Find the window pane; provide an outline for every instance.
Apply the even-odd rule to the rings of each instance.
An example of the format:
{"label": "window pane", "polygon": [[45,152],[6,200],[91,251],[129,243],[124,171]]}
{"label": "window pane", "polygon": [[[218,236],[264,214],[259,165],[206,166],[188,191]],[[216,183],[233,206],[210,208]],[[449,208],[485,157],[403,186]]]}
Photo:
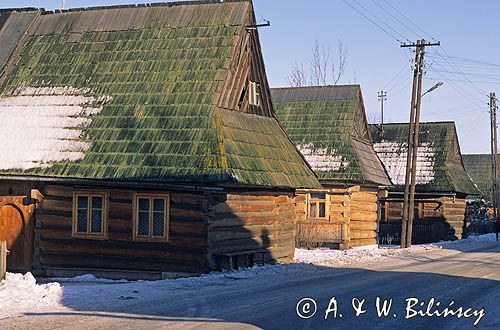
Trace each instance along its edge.
{"label": "window pane", "polygon": [[99,196],[96,196],[92,197],[92,208],[95,209],[102,209],[103,199],[103,198]]}
{"label": "window pane", "polygon": [[86,233],[87,231],[87,210],[85,209],[79,209],[77,212],[77,232],[80,233]]}
{"label": "window pane", "polygon": [[91,232],[94,233],[101,233],[102,231],[101,226],[102,228],[102,211],[100,210],[92,210],[91,217]]}
{"label": "window pane", "polygon": [[319,205],[319,217],[321,218],[325,218],[326,216],[326,206],[324,202],[320,202]]}
{"label": "window pane", "polygon": [[310,198],[315,199],[326,199],[326,193],[311,193],[310,196]]}
{"label": "window pane", "polygon": [[86,196],[78,196],[77,199],[77,205],[78,209],[87,209],[88,207],[88,197]]}
{"label": "window pane", "polygon": [[[138,214],[138,235],[141,236],[149,236],[149,211],[145,212],[140,211]],[[148,199],[148,203],[149,205],[149,201]]]}
{"label": "window pane", "polygon": [[317,212],[316,212],[317,210],[316,203],[310,203],[310,209],[309,214],[311,218],[313,218],[317,217]]}
{"label": "window pane", "polygon": [[150,199],[146,198],[139,198],[138,207],[139,207],[139,211],[145,211],[149,212],[150,204]]}
{"label": "window pane", "polygon": [[165,222],[164,212],[154,212],[153,215],[153,236],[162,237],[164,236],[164,220]]}
{"label": "window pane", "polygon": [[165,199],[163,198],[153,199],[153,211],[164,211]]}

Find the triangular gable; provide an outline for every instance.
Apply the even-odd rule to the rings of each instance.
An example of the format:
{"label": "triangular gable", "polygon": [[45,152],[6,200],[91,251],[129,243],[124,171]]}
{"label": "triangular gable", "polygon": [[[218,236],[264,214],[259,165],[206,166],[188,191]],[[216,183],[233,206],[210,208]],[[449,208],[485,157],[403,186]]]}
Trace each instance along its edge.
{"label": "triangular gable", "polygon": [[[257,29],[254,27],[255,23],[255,19],[253,10],[248,10],[245,19],[245,24],[240,27],[240,37],[236,45],[229,67],[228,74],[225,81],[223,91],[220,96],[218,104],[220,108],[241,111],[247,113],[256,114],[270,117],[273,111],[270,99],[270,92],[268,83]],[[259,105],[251,104],[251,93],[257,95]]]}
{"label": "triangular gable", "polygon": [[284,88],[278,88],[272,89],[274,103],[278,117],[288,134],[311,165],[320,179],[326,182],[367,182],[385,185],[389,185],[390,181],[371,144],[361,92],[360,85],[341,85],[337,86],[319,86]]}

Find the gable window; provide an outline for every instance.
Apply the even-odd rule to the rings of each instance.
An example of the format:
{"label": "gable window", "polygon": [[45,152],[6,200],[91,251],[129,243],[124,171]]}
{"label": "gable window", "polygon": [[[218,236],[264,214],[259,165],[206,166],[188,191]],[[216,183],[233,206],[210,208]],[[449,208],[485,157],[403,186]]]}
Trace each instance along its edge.
{"label": "gable window", "polygon": [[72,232],[74,237],[93,239],[103,239],[107,238],[107,193],[91,192],[75,192],[73,196],[73,217]]}
{"label": "gable window", "polygon": [[328,211],[327,194],[323,192],[312,192],[308,193],[307,204],[307,219],[322,219],[326,220],[328,217]]}
{"label": "gable window", "polygon": [[156,241],[168,241],[169,221],[169,194],[154,195],[142,194],[136,194],[134,202],[134,219],[133,223],[134,236],[134,240]]}
{"label": "gable window", "polygon": [[249,104],[255,106],[260,106],[260,86],[258,83],[251,81],[249,83]]}

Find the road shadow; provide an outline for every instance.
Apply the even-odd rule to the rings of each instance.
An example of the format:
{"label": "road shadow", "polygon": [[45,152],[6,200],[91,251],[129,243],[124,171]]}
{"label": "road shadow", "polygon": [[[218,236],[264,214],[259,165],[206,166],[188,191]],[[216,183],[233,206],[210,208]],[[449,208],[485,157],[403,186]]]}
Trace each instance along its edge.
{"label": "road shadow", "polygon": [[[300,263],[261,267],[234,273],[217,273],[192,279],[100,285],[63,284],[62,304],[70,309],[49,313],[26,313],[26,317],[41,321],[54,317],[70,324],[84,324],[89,327],[101,328],[125,324],[133,328],[142,327],[166,328],[173,327],[207,328],[220,329],[232,324],[239,328],[245,325],[266,329],[430,329],[498,329],[500,325],[500,275],[496,263],[485,261],[478,262],[465,260],[428,260],[424,258],[404,266],[399,270],[371,270],[360,268],[333,268]],[[460,306],[474,310],[478,313],[484,308],[484,315],[476,326],[472,325],[479,317],[433,316],[416,316],[406,319],[408,299],[419,299],[413,310],[424,312],[433,297],[435,302],[430,311],[449,309],[456,312]],[[297,302],[306,297],[314,299],[318,310],[312,318],[304,319],[299,317],[296,312]],[[392,307],[388,316],[378,316],[376,306],[377,296],[383,301],[392,299]],[[366,311],[357,317],[351,303],[354,298],[364,302],[363,307]],[[333,297],[337,303],[337,319],[331,313],[324,320],[325,312]],[[450,275],[445,272],[453,273],[465,265],[466,269],[463,276]],[[411,270],[419,263],[424,269],[437,269],[422,272]]]}

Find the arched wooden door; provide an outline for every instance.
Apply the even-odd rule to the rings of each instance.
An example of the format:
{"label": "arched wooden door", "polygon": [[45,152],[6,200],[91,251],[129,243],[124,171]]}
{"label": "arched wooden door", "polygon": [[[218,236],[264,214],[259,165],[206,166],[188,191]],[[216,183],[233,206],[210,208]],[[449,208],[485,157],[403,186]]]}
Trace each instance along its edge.
{"label": "arched wooden door", "polygon": [[22,211],[18,206],[11,204],[5,204],[0,207],[0,241],[7,241],[7,248],[10,252],[7,258],[7,269],[10,271],[22,271],[30,269],[32,258],[32,240],[33,236],[30,232],[29,228],[26,224],[26,220]]}

